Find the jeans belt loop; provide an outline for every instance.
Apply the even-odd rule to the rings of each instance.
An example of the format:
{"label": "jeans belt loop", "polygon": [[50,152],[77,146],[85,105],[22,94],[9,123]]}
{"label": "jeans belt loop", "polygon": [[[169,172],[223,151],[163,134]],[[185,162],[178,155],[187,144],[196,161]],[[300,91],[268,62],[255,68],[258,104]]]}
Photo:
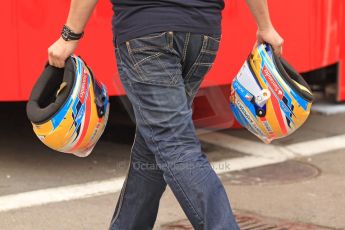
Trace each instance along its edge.
{"label": "jeans belt loop", "polygon": [[173,48],[173,44],[174,32],[173,31],[169,31],[168,33],[168,37],[169,47],[171,50]]}

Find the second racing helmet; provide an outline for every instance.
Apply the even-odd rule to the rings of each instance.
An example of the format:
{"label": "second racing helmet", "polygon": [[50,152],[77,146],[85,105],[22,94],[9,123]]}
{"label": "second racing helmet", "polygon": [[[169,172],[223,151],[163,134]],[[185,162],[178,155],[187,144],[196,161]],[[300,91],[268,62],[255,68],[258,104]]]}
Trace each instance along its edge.
{"label": "second racing helmet", "polygon": [[231,107],[235,117],[239,123],[266,143],[270,143],[273,140],[287,136],[292,133],[302,125],[309,116],[313,98],[312,92],[302,76],[295,71],[283,58],[277,56],[269,44],[260,44],[254,48],[237,75],[234,79],[232,85],[230,99]]}

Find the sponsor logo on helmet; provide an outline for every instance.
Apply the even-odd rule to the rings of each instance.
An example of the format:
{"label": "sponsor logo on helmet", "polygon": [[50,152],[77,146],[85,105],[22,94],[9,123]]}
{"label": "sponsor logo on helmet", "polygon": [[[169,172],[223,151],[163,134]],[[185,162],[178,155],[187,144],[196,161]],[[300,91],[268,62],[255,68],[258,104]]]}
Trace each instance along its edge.
{"label": "sponsor logo on helmet", "polygon": [[265,78],[269,83],[271,87],[276,94],[281,99],[282,99],[284,94],[281,88],[278,84],[274,79],[274,78],[269,70],[266,66],[265,64],[262,71]]}
{"label": "sponsor logo on helmet", "polygon": [[237,91],[238,94],[245,97],[247,99],[245,100],[251,101],[253,99],[253,95],[252,95],[249,93],[248,93],[247,89],[240,84],[236,79],[233,84],[234,89],[232,90]]}
{"label": "sponsor logo on helmet", "polygon": [[76,124],[79,125],[81,123],[81,119],[84,117],[86,108],[85,109],[85,105],[82,105],[78,111],[77,115],[75,119]]}
{"label": "sponsor logo on helmet", "polygon": [[273,131],[271,127],[268,122],[269,121],[264,120],[266,121],[263,121],[263,123],[266,129],[269,133],[270,134],[272,135],[273,133]]}
{"label": "sponsor logo on helmet", "polygon": [[100,128],[101,128],[101,123],[98,123],[92,135],[91,134],[90,140],[91,142],[94,141],[95,138],[98,133]]}
{"label": "sponsor logo on helmet", "polygon": [[247,111],[244,105],[239,101],[237,101],[237,106],[240,111],[245,118],[248,122],[250,126],[251,127],[246,127],[249,128],[255,133],[262,136],[264,135],[262,131],[259,128],[256,123],[252,118],[252,117]]}
{"label": "sponsor logo on helmet", "polygon": [[84,70],[83,68],[83,72],[82,79],[81,88],[79,94],[79,100],[83,103],[85,101],[85,97],[87,88],[88,80],[88,73],[85,68]]}
{"label": "sponsor logo on helmet", "polygon": [[237,101],[237,105],[242,114],[250,123],[254,123],[253,119],[252,118],[248,113],[247,110],[246,110],[241,102]]}

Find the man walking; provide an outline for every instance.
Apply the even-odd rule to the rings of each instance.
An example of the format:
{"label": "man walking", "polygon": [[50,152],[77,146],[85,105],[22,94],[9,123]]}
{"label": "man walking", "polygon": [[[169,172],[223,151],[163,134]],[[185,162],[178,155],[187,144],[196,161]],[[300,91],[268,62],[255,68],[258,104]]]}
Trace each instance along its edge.
{"label": "man walking", "polygon": [[[160,198],[168,184],[194,228],[198,230],[232,230],[239,229],[232,212],[228,198],[224,188],[201,149],[200,143],[196,135],[192,119],[192,103],[202,81],[215,60],[221,37],[221,12],[224,7],[224,0],[112,0],[114,11],[113,26],[115,51],[120,78],[133,107],[137,124],[135,140],[132,148],[130,165],[126,181],[121,192],[110,227],[113,230],[145,230],[153,228],[157,215]],[[49,64],[62,68],[67,57],[73,53],[77,46],[89,18],[98,0],[72,0],[69,15],[62,35],[48,50]],[[272,25],[268,11],[267,0],[246,0],[258,26],[258,42],[269,42],[277,54],[281,54],[283,41]]]}

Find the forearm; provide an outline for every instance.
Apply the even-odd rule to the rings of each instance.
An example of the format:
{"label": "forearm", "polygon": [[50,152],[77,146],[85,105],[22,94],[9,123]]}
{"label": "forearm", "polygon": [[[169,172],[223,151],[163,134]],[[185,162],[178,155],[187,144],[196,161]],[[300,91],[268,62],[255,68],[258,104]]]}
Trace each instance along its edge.
{"label": "forearm", "polygon": [[70,28],[76,33],[81,33],[84,29],[96,5],[98,1],[99,0],[71,0],[71,3],[68,18],[66,24],[69,28]]}
{"label": "forearm", "polygon": [[267,0],[246,0],[247,4],[250,9],[251,13],[255,19],[256,22],[259,29],[260,30],[264,30],[268,29],[273,26],[272,25],[270,18],[269,11],[268,7]]}

